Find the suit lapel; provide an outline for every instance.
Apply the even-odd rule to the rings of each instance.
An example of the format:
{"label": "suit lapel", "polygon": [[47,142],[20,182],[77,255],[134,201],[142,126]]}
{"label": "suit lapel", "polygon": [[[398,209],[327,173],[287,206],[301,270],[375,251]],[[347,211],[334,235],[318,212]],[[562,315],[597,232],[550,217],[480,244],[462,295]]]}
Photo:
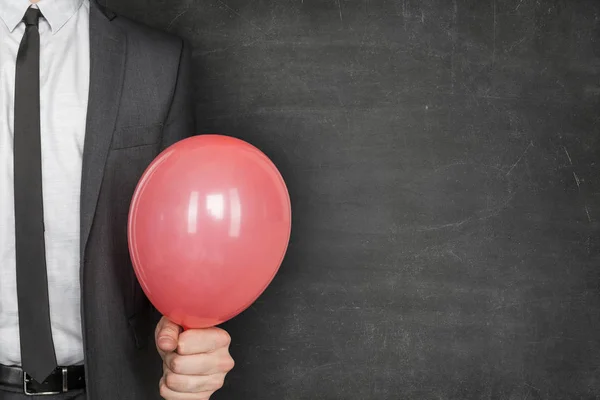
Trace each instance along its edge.
{"label": "suit lapel", "polygon": [[86,129],[83,157],[81,197],[81,251],[82,261],[84,255],[95,213],[99,194],[117,116],[123,83],[126,48],[126,39],[124,35],[111,21],[114,16],[110,14],[105,14],[95,1],[91,1],[89,22],[90,38],[90,82]]}

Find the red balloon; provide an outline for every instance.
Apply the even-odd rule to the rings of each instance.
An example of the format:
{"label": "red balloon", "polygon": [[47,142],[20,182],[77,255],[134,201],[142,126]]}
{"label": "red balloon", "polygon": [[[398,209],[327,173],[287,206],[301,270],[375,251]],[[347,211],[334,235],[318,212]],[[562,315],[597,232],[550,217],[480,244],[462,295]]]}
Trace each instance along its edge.
{"label": "red balloon", "polygon": [[234,317],[250,306],[268,286],[278,271],[288,246],[291,228],[291,211],[289,195],[283,178],[272,162],[258,149],[242,140],[220,135],[200,135],[180,141],[162,152],[145,171],[135,191],[129,213],[128,237],[130,253],[136,275],[147,297],[160,312],[176,323],[186,328],[203,328],[217,325]]}

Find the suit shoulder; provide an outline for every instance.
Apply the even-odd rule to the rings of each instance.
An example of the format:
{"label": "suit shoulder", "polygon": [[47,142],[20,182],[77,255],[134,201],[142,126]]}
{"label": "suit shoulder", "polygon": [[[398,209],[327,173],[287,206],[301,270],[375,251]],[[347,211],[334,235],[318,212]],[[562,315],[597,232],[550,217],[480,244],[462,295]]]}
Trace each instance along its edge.
{"label": "suit shoulder", "polygon": [[112,23],[116,24],[126,35],[129,43],[147,52],[159,53],[156,56],[165,56],[173,54],[179,56],[184,45],[183,39],[173,34],[154,28],[119,15],[115,15]]}

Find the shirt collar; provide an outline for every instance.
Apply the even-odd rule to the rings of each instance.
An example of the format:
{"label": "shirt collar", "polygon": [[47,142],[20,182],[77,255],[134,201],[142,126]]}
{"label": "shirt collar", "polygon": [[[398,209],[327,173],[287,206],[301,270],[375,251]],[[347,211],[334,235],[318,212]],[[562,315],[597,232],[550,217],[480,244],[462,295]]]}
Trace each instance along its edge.
{"label": "shirt collar", "polygon": [[[59,31],[65,24],[75,13],[79,9],[84,0],[41,0],[36,4],[49,24],[53,34]],[[14,31],[21,21],[26,11],[31,5],[30,0],[0,0],[0,19],[3,20],[10,32]]]}

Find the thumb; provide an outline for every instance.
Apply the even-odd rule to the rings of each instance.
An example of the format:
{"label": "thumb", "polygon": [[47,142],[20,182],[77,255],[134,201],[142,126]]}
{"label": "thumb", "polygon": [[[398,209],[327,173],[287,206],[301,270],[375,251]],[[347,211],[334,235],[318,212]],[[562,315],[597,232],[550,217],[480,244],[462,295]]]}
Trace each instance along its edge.
{"label": "thumb", "polygon": [[179,335],[182,330],[182,328],[165,317],[162,318],[157,326],[156,333],[156,342],[158,349],[164,352],[171,352],[177,350]]}

